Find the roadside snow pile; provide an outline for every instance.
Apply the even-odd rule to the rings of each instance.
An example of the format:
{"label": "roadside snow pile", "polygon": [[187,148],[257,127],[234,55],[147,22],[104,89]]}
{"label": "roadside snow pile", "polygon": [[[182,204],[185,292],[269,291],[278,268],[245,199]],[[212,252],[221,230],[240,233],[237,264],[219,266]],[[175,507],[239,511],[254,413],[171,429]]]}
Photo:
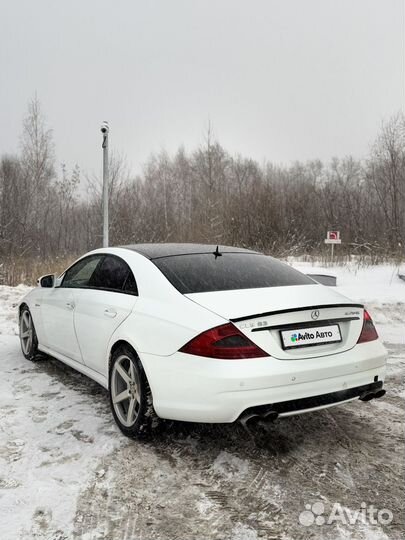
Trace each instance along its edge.
{"label": "roadside snow pile", "polygon": [[346,296],[354,300],[365,303],[394,303],[398,302],[405,303],[405,286],[398,276],[398,267],[391,265],[384,265],[364,267],[358,267],[357,265],[335,266],[324,267],[315,265],[311,263],[293,263],[293,267],[304,273],[315,273],[337,276],[337,290]]}
{"label": "roadside snow pile", "polygon": [[22,297],[29,292],[31,288],[24,285],[20,285],[17,287],[0,286],[0,334],[9,335],[18,335],[18,324],[15,305],[19,302]]}

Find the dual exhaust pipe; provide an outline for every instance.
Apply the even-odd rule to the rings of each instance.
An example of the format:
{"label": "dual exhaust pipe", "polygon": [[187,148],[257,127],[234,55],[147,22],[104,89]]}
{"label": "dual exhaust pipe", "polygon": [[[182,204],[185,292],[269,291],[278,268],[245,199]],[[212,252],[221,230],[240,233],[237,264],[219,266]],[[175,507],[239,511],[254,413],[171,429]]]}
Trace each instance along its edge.
{"label": "dual exhaust pipe", "polygon": [[362,401],[369,401],[373,399],[381,398],[382,397],[386,394],[386,390],[383,389],[383,388],[379,388],[375,390],[368,390],[359,395],[359,399]]}
{"label": "dual exhaust pipe", "polygon": [[[244,428],[249,432],[249,427],[258,424],[267,429],[269,422],[275,421],[279,416],[278,412],[271,409],[263,413],[251,411],[243,413],[239,419],[239,421]],[[387,392],[381,387],[372,389],[368,389],[360,394],[359,397],[360,400],[365,402],[383,397]]]}
{"label": "dual exhaust pipe", "polygon": [[240,417],[239,421],[246,431],[250,432],[249,427],[258,424],[267,429],[267,423],[274,421],[278,418],[279,414],[277,411],[270,410],[262,414],[253,412],[245,413]]}

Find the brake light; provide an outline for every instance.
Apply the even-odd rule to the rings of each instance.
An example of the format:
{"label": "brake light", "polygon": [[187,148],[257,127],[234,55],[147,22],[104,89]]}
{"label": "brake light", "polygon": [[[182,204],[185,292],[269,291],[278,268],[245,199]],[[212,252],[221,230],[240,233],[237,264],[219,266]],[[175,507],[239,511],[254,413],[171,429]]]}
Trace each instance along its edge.
{"label": "brake light", "polygon": [[363,325],[361,333],[357,343],[361,343],[368,342],[378,339],[378,335],[370,314],[364,309]]}
{"label": "brake light", "polygon": [[269,355],[261,349],[250,340],[237,328],[231,322],[214,328],[204,332],[195,337],[180,349],[180,352],[201,356],[220,359],[240,359],[264,357]]}

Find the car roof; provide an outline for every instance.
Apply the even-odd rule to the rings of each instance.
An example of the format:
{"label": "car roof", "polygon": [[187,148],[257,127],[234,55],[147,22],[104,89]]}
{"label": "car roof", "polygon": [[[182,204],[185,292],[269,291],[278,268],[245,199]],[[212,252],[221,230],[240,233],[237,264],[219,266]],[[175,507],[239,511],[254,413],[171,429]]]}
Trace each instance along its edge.
{"label": "car roof", "polygon": [[258,253],[249,249],[211,244],[183,243],[143,243],[124,246],[118,246],[121,248],[130,250],[138,253],[152,260],[159,258],[183,255],[216,253],[215,252],[218,246],[219,253]]}

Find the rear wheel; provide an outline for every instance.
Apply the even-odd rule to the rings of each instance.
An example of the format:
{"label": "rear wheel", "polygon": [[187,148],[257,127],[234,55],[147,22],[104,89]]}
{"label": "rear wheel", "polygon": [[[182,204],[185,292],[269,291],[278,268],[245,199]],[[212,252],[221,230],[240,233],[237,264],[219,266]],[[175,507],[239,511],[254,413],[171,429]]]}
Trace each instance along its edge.
{"label": "rear wheel", "polygon": [[139,359],[130,347],[124,346],[114,351],[111,360],[109,379],[109,387],[110,403],[113,415],[116,422],[121,431],[128,437],[136,438],[148,434],[157,418],[153,408],[152,397],[151,391],[144,371]]}
{"label": "rear wheel", "polygon": [[21,311],[20,315],[19,324],[19,331],[21,347],[24,357],[29,360],[33,361],[37,358],[38,352],[38,342],[36,333],[32,317],[30,312],[27,306],[24,306]]}

